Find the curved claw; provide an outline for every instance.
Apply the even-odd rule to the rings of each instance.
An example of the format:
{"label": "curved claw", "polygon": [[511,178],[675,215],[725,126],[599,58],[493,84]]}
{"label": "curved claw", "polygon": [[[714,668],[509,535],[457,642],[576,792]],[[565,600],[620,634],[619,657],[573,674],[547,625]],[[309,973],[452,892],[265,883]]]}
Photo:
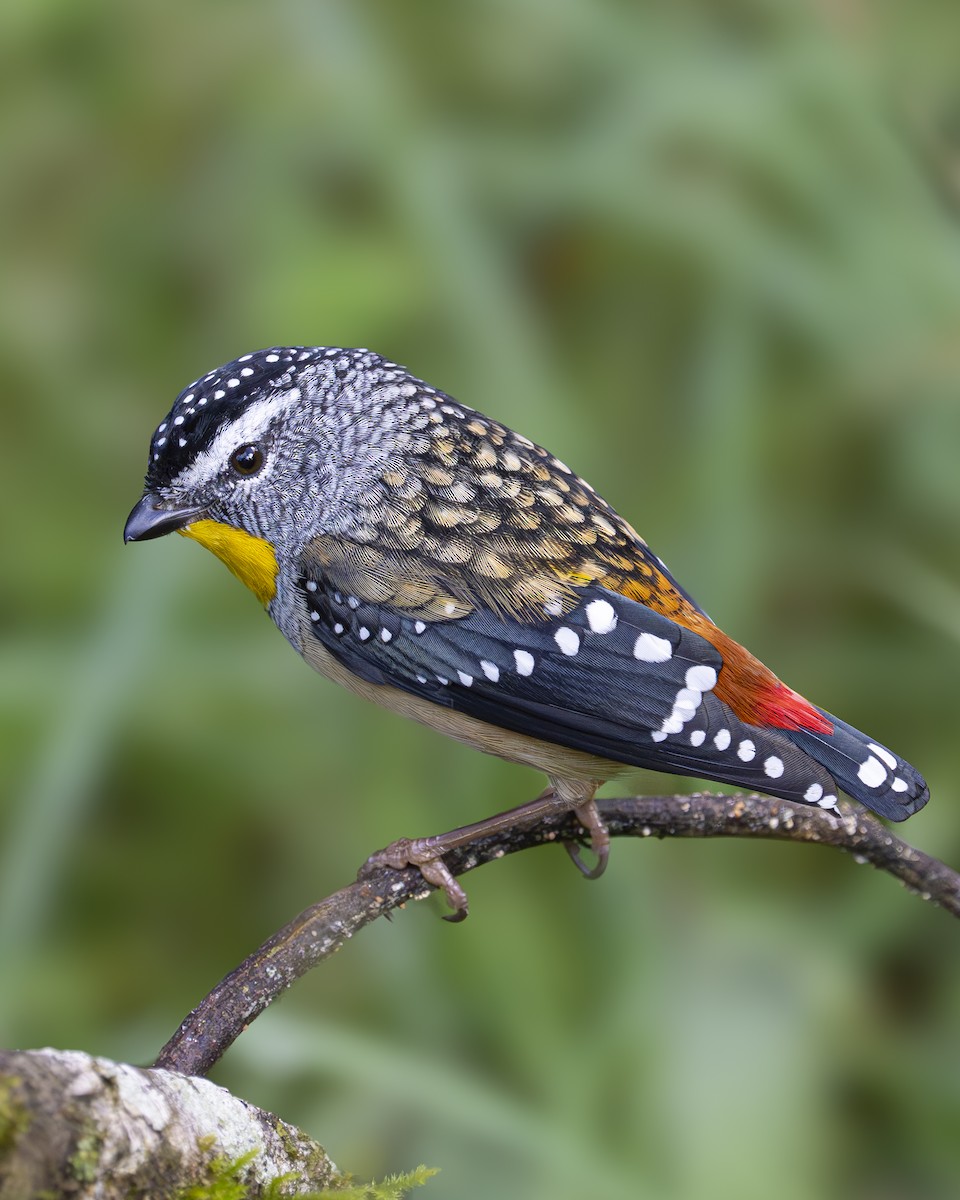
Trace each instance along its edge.
{"label": "curved claw", "polygon": [[586,864],[581,856],[579,843],[571,841],[564,841],[564,846],[574,864],[585,878],[591,880],[599,878],[605,871],[609,858],[609,846],[599,848],[591,846],[597,856],[597,862],[591,867]]}
{"label": "curved claw", "polygon": [[589,834],[591,849],[596,856],[596,862],[592,868],[587,866],[581,857],[579,843],[565,840],[564,845],[571,859],[584,877],[591,880],[599,878],[605,871],[609,858],[610,838],[609,833],[600,816],[595,800],[591,799],[576,809],[577,818]]}

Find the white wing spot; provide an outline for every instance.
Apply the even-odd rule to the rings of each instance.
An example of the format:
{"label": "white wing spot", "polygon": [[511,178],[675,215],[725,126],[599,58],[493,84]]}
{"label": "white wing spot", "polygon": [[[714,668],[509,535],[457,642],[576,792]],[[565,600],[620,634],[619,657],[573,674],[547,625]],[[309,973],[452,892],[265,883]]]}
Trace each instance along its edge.
{"label": "white wing spot", "polygon": [[612,604],[603,599],[597,599],[587,605],[585,612],[591,631],[600,634],[610,633],[616,628],[618,621],[617,614]]}
{"label": "white wing spot", "polygon": [[426,630],[426,625],[423,621],[417,620],[414,626],[415,631],[417,634],[421,634]]}
{"label": "white wing spot", "polygon": [[812,804],[819,803],[823,795],[823,787],[818,781],[809,786],[804,795],[804,800],[808,803]]}
{"label": "white wing spot", "polygon": [[687,688],[703,692],[711,691],[715,687],[717,680],[717,671],[712,667],[700,664],[689,668],[686,673],[685,681]]}
{"label": "white wing spot", "polygon": [[770,756],[764,762],[764,771],[767,776],[774,779],[781,777],[784,772],[784,763],[778,756]]}
{"label": "white wing spot", "polygon": [[633,650],[634,657],[639,660],[654,663],[660,663],[668,661],[672,656],[672,646],[669,640],[643,631],[637,638]]}
{"label": "white wing spot", "polygon": [[871,742],[868,745],[870,750],[874,752],[891,770],[895,770],[899,765],[896,757],[886,748]]}
{"label": "white wing spot", "polygon": [[756,753],[756,748],[754,742],[749,739],[745,739],[739,743],[737,751],[738,758],[745,763],[753,760]]}
{"label": "white wing spot", "polygon": [[535,662],[533,655],[526,651],[522,650],[514,650],[514,656],[517,673],[523,676],[528,676],[532,674],[534,668]]}
{"label": "white wing spot", "polygon": [[386,628],[382,628],[380,634],[381,640],[385,643],[389,643],[393,636],[390,630]]}
{"label": "white wing spot", "polygon": [[667,733],[660,730],[651,732],[651,739],[655,742],[660,742],[665,740],[667,736]]}
{"label": "white wing spot", "polygon": [[313,580],[308,580],[306,583],[306,589],[311,592],[316,592],[318,587],[317,581]]}
{"label": "white wing spot", "polygon": [[675,697],[671,712],[661,725],[660,731],[668,734],[680,732],[684,724],[693,719],[702,701],[702,693],[698,690],[687,687],[680,689]]}
{"label": "white wing spot", "polygon": [[688,687],[678,691],[674,703],[674,715],[680,715],[684,721],[691,719],[696,712],[702,700],[702,693],[698,690],[693,690]]}
{"label": "white wing spot", "polygon": [[358,636],[361,641],[366,641],[370,636],[370,630],[366,627],[360,627],[358,631]]}
{"label": "white wing spot", "polygon": [[580,646],[580,639],[577,633],[571,628],[564,626],[557,630],[554,636],[554,639],[563,654],[569,656],[574,656],[578,653]]}
{"label": "white wing spot", "polygon": [[549,616],[560,616],[564,610],[562,604],[557,598],[544,603],[544,613]]}
{"label": "white wing spot", "polygon": [[891,786],[893,791],[896,792],[901,793],[909,790],[909,785],[906,780],[900,777],[895,777]]}
{"label": "white wing spot", "polygon": [[480,661],[480,667],[485,677],[492,682],[497,683],[500,677],[500,671],[497,665],[487,660]]}
{"label": "white wing spot", "polygon": [[826,809],[836,809],[837,805],[837,796],[832,794],[827,794],[820,799],[819,804],[820,807]]}
{"label": "white wing spot", "polygon": [[865,785],[871,788],[878,788],[886,781],[887,775],[886,769],[878,759],[872,755],[858,768],[858,777]]}
{"label": "white wing spot", "polygon": [[704,743],[706,736],[705,730],[694,730],[690,735],[690,742],[692,746],[699,747]]}
{"label": "white wing spot", "polygon": [[721,729],[716,734],[713,740],[717,749],[721,751],[728,749],[731,743],[731,734],[729,730],[725,729]]}
{"label": "white wing spot", "polygon": [[468,687],[472,686],[474,680],[472,676],[462,671],[458,671],[458,676],[460,681],[463,686]]}
{"label": "white wing spot", "polygon": [[310,619],[313,621],[319,621],[319,613],[316,611],[310,611]]}

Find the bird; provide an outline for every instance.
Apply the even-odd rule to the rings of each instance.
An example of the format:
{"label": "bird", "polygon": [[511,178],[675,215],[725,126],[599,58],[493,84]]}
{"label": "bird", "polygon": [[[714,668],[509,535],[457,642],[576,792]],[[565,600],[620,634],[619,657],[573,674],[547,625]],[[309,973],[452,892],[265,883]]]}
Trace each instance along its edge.
{"label": "bird", "polygon": [[467,896],[444,862],[444,854],[481,834],[534,822],[546,813],[574,810],[596,855],[593,867],[582,861],[576,844],[567,847],[583,874],[596,878],[606,866],[610,841],[594,797],[601,783],[639,768],[715,781],[834,811],[840,790],[886,819],[901,821],[925,805],[930,793],[918,770],[885,746],[801,696],[713,622],[632,527],[591,486],[547,450],[365,348],[277,346],[241,355],[183,389],[152,437],[143,494],[126,521],[123,540],[136,543],[176,531],[209,549],[253,592],[288,641],[313,668],[351,691],[487,753],[545,772],[549,786],[536,800],[445,834],[393,842],[369,863],[419,867],[425,880],[444,891],[457,920],[467,915]]}

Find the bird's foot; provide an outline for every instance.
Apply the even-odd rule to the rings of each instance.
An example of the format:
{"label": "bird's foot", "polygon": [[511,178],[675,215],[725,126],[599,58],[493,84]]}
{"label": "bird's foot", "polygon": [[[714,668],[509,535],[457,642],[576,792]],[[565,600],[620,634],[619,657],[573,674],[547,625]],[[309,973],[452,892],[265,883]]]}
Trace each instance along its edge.
{"label": "bird's foot", "polygon": [[603,873],[608,859],[610,838],[592,796],[597,786],[556,780],[538,798],[525,804],[475,823],[442,834],[416,839],[399,839],[370,857],[360,872],[361,877],[383,866],[399,870],[411,866],[417,867],[426,883],[442,891],[453,911],[444,918],[453,922],[463,921],[468,914],[467,895],[443,859],[444,855],[482,838],[506,833],[515,828],[535,825],[543,816],[573,808],[590,838],[590,845],[597,859],[594,867],[588,867],[580,858],[578,845],[573,841],[564,843],[572,859],[586,878],[597,878]]}
{"label": "bird's foot", "polygon": [[468,915],[468,899],[465,891],[453,875],[441,857],[442,851],[436,845],[445,835],[440,837],[414,839],[402,838],[370,856],[360,871],[360,877],[384,866],[399,870],[409,867],[417,867],[425,882],[441,891],[454,911],[443,918],[452,922],[462,922]]}
{"label": "bird's foot", "polygon": [[601,817],[595,800],[591,799],[574,810],[576,817],[589,835],[590,847],[597,860],[591,868],[583,860],[580,853],[581,847],[579,843],[574,841],[566,841],[564,845],[571,859],[586,879],[597,879],[604,873],[609,859],[610,835]]}

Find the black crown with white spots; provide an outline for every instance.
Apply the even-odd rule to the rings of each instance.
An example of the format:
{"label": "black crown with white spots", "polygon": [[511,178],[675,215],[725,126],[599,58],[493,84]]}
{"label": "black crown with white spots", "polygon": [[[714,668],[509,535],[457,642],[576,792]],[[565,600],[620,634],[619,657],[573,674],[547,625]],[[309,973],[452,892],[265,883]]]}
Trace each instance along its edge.
{"label": "black crown with white spots", "polygon": [[269,348],[245,354],[195,380],[178,395],[169,413],[157,428],[152,438],[146,483],[148,488],[156,488],[170,482],[211,440],[227,421],[236,419],[247,405],[266,394],[294,386],[300,373],[323,364],[330,373],[330,380],[344,382],[359,370],[395,366],[369,350],[294,346]]}

